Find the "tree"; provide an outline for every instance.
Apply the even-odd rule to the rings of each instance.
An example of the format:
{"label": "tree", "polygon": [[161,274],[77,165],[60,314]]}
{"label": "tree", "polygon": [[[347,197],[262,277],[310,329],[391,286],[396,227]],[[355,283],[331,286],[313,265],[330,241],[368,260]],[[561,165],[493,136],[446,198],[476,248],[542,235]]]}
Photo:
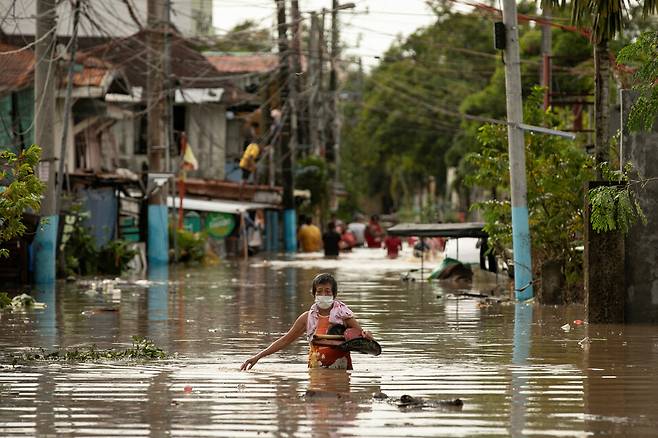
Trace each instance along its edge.
{"label": "tree", "polygon": [[[609,116],[609,83],[611,60],[608,46],[610,41],[623,31],[626,25],[625,17],[629,12],[629,3],[623,0],[574,0],[571,4],[572,22],[579,27],[591,27],[591,38],[594,46],[595,82],[595,160],[598,165],[609,160],[609,134],[608,130]],[[655,13],[658,5],[656,0],[644,0],[641,2],[644,15]],[[554,6],[565,6],[565,0],[544,0]],[[597,170],[597,177],[602,178],[601,170]]]}
{"label": "tree", "polygon": [[[567,289],[573,294],[568,301],[580,300],[579,292],[582,279],[582,255],[576,250],[577,242],[582,238],[584,229],[582,201],[584,194],[584,185],[593,175],[591,158],[574,142],[555,136],[527,133],[525,137],[528,184],[528,203],[531,237],[533,244],[533,260],[537,268],[547,261],[558,262],[567,281]],[[483,146],[481,152],[468,154],[465,160],[468,171],[467,183],[489,190],[503,196],[474,204],[472,208],[481,210],[485,219],[485,230],[490,236],[490,244],[499,255],[512,246],[511,205],[507,195],[510,187],[506,127],[499,125],[486,125],[480,129],[479,140]],[[537,86],[526,100],[524,110],[525,120],[530,124],[560,128],[561,121],[556,113],[542,110],[543,90]]]}
{"label": "tree", "polygon": [[[21,218],[25,212],[31,210],[37,212],[40,208],[41,196],[45,186],[34,173],[34,169],[38,165],[41,154],[41,147],[32,144],[28,149],[21,151],[18,155],[9,150],[0,151],[0,185],[0,207],[0,244],[22,236],[27,229]],[[0,249],[0,256],[8,256],[8,249]]]}
{"label": "tree", "polygon": [[395,42],[384,56],[380,64],[364,79],[362,88],[358,77],[345,90],[350,93],[352,85],[360,98],[344,104],[343,142],[341,146],[343,180],[351,193],[364,199],[382,198],[382,209],[398,209],[408,202],[417,189],[426,185],[431,175],[438,181],[445,181],[446,167],[444,157],[459,130],[458,108],[463,99],[477,89],[484,87],[495,68],[496,56],[490,42],[490,22],[480,15],[443,12],[435,24],[420,29],[406,39]]}
{"label": "tree", "polygon": [[629,114],[628,127],[633,131],[650,130],[658,117],[658,32],[644,32],[634,43],[623,48],[619,53],[617,59],[620,62],[636,67],[633,77],[633,89],[638,92],[638,97]]}
{"label": "tree", "polygon": [[269,30],[261,27],[253,20],[246,20],[237,24],[224,35],[214,37],[211,43],[203,49],[224,52],[272,52],[274,45],[274,40]]}

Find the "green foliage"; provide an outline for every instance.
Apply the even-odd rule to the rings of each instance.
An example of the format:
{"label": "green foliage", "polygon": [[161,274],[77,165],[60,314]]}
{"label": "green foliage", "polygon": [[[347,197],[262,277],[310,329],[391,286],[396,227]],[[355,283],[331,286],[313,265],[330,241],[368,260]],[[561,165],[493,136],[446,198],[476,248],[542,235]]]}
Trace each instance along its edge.
{"label": "green foliage", "polygon": [[634,43],[623,48],[618,54],[617,61],[623,63],[631,65],[637,68],[633,76],[633,89],[638,92],[638,97],[630,111],[628,121],[628,126],[631,131],[637,131],[641,130],[650,131],[658,118],[658,31],[643,32]]}
{"label": "green foliage", "polygon": [[[459,166],[465,154],[480,151],[481,145],[478,139],[481,122],[460,119],[458,113],[505,119],[506,109],[504,64],[492,45],[490,20],[478,13],[457,13],[439,2],[433,2],[438,21],[433,25],[420,29],[405,40],[394,43],[378,66],[365,79],[354,73],[347,83],[346,91],[361,98],[343,105],[342,179],[351,195],[366,198],[381,196],[395,208],[403,208],[418,189],[427,185],[429,176],[434,176],[438,182],[437,193],[445,193],[444,184],[447,166]],[[593,91],[591,47],[587,39],[572,32],[553,29],[553,43],[556,72],[553,78],[554,89],[564,93],[587,94]],[[522,23],[519,28],[522,48],[522,86],[525,97],[539,81],[541,31]],[[518,6],[534,15],[535,5],[526,3]]]}
{"label": "green foliage", "polygon": [[86,276],[91,275],[119,275],[127,269],[127,265],[138,252],[129,248],[130,242],[122,240],[111,240],[103,247],[97,248],[94,238],[83,222],[90,214],[82,209],[81,204],[73,204],[69,213],[77,217],[73,225],[73,231],[64,246],[64,250],[60,259],[63,263],[58,263],[58,276],[63,277],[74,275]]}
{"label": "green foliage", "polygon": [[[591,29],[593,41],[598,42],[606,40],[612,40],[626,28],[628,24],[627,15],[634,9],[631,3],[623,0],[575,0],[569,3],[571,11],[572,22],[579,27]],[[657,8],[657,4],[656,0],[645,0],[638,2],[642,7],[642,12],[644,16],[656,13]],[[546,2],[558,6],[563,6],[568,3],[563,0],[549,0]]]}
{"label": "green foliage", "polygon": [[606,162],[602,164],[602,173],[604,178],[613,184],[597,187],[589,190],[588,196],[591,207],[590,221],[593,229],[600,233],[604,232],[619,231],[626,234],[634,224],[639,221],[645,225],[647,224],[647,219],[636,197],[631,185],[629,175],[632,171],[632,164],[628,162],[622,170],[611,170]]}
{"label": "green foliage", "polygon": [[311,198],[306,213],[313,214],[318,209],[325,212],[328,210],[331,183],[329,175],[329,169],[326,162],[323,158],[316,156],[308,156],[301,159],[297,160],[297,168],[295,174],[295,184],[297,188],[311,191]]}
{"label": "green foliage", "polygon": [[[555,136],[528,133],[525,137],[526,148],[527,199],[528,205],[530,229],[534,261],[539,265],[548,259],[562,263],[571,286],[581,278],[582,258],[575,248],[583,233],[583,214],[584,184],[593,176],[591,159],[574,142]],[[498,125],[486,125],[480,130],[481,151],[466,156],[467,183],[491,191],[499,196],[484,202],[477,203],[472,207],[481,211],[485,220],[485,229],[490,236],[490,244],[499,255],[512,244],[511,205],[507,195],[510,189],[508,148],[506,127]],[[542,111],[542,89],[536,88],[526,100],[524,111],[526,123],[559,128],[559,119],[555,113]]]}
{"label": "green foliage", "polygon": [[[395,208],[401,207],[413,194],[416,189],[427,184],[429,175],[444,182],[446,170],[444,155],[451,146],[459,129],[459,119],[453,115],[465,97],[486,85],[495,68],[496,56],[491,43],[490,21],[477,14],[464,14],[441,10],[436,23],[420,29],[403,41],[396,42],[387,52],[379,65],[365,79],[354,74],[347,85],[347,91],[362,98],[344,104],[342,155],[342,178],[351,194],[362,199],[382,196]],[[482,53],[482,56],[473,56],[472,52]]]}
{"label": "green foliage", "polygon": [[[0,186],[0,243],[19,237],[25,233],[26,227],[22,221],[23,213],[30,210],[38,212],[40,208],[41,196],[45,186],[34,173],[34,168],[40,163],[41,149],[38,145],[33,145],[17,155],[9,150],[0,151],[0,183],[5,184]],[[7,250],[0,248],[0,256],[8,256]]]}
{"label": "green foliage", "polygon": [[132,336],[132,347],[124,350],[106,350],[98,349],[95,345],[85,348],[64,349],[51,352],[47,352],[41,348],[38,352],[28,352],[12,356],[12,363],[39,361],[55,361],[78,362],[100,361],[107,360],[158,360],[167,358],[167,353],[163,350],[155,345],[151,340],[137,336]]}
{"label": "green foliage", "polygon": [[194,263],[203,262],[206,252],[207,232],[202,232],[196,233],[170,226],[169,231],[169,246],[172,252],[174,247],[173,233],[177,232],[177,243],[179,252],[179,256],[178,260],[185,263]]}
{"label": "green foliage", "polygon": [[268,28],[261,28],[255,20],[246,20],[237,24],[224,35],[213,38],[213,42],[206,46],[200,48],[203,50],[208,50],[224,52],[271,52],[274,46],[274,40]]}
{"label": "green foliage", "polygon": [[12,300],[7,293],[4,292],[0,292],[0,310],[7,308],[12,305]]}
{"label": "green foliage", "polygon": [[125,270],[129,262],[134,258],[138,251],[130,248],[130,242],[122,240],[113,240],[108,242],[105,246],[100,249],[98,257],[99,261],[101,262],[99,266],[99,273],[110,275],[120,275],[123,270]]}

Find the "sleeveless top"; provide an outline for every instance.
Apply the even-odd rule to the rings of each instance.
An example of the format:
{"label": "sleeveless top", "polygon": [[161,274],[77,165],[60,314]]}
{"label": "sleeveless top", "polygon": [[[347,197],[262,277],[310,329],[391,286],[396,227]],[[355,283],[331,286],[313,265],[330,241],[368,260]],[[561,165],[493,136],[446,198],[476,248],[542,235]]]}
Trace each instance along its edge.
{"label": "sleeveless top", "polygon": [[[335,347],[325,346],[318,346],[310,343],[308,363],[308,368],[321,368],[342,369],[353,370],[350,353]],[[318,324],[314,334],[326,334],[330,326],[329,320],[329,316],[319,315]]]}

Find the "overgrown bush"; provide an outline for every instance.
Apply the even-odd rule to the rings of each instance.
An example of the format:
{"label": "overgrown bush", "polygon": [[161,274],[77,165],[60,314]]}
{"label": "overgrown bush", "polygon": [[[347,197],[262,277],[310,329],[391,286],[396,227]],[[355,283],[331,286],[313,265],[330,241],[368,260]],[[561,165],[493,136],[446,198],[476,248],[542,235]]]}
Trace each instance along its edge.
{"label": "overgrown bush", "polygon": [[81,206],[77,204],[71,207],[71,213],[77,216],[70,237],[64,245],[64,250],[58,265],[58,273],[59,277],[74,275],[84,276],[89,275],[119,275],[127,269],[128,264],[138,252],[129,248],[130,243],[123,240],[112,240],[102,247],[97,249],[95,240],[87,227],[83,225],[83,220],[88,216],[88,212],[82,211]]}
{"label": "overgrown bush", "polygon": [[170,259],[173,260],[174,254],[174,239],[173,241],[174,232],[176,232],[178,251],[178,261],[189,263],[195,263],[202,262],[206,254],[207,233],[203,232],[196,233],[170,226],[169,231],[169,237]]}

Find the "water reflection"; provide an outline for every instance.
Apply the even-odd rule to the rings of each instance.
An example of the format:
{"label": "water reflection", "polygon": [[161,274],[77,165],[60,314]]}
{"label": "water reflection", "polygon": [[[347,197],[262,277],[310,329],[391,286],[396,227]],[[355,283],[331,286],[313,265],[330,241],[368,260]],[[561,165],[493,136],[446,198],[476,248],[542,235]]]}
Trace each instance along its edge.
{"label": "water reflection", "polygon": [[523,436],[526,422],[527,398],[529,382],[528,367],[528,361],[530,353],[532,335],[531,331],[533,318],[533,309],[531,305],[524,303],[517,303],[515,307],[513,347],[511,377],[511,397],[512,401],[511,408],[510,435],[514,437]]}
{"label": "water reflection", "polygon": [[45,308],[38,310],[35,314],[35,318],[37,331],[44,344],[57,344],[57,296],[55,284],[51,283],[50,284],[35,285],[32,295],[36,301],[46,304]]}
{"label": "water reflection", "polygon": [[[178,358],[158,363],[38,364],[17,368],[4,364],[0,369],[0,436],[148,436],[533,436],[581,436],[585,435],[652,436],[658,426],[658,376],[654,365],[658,359],[658,328],[646,326],[585,326],[572,323],[583,316],[583,307],[504,306],[455,297],[449,286],[438,284],[411,284],[400,281],[400,273],[415,266],[407,254],[395,261],[386,260],[381,252],[363,250],[339,260],[326,261],[318,254],[292,260],[229,262],[207,268],[188,268],[140,281],[126,279],[116,285],[117,292],[92,291],[89,284],[59,284],[56,290],[40,292],[38,300],[47,302],[47,309],[0,315],[0,357],[26,348],[97,344],[101,347],[125,347],[135,333],[152,337],[160,347],[179,354]],[[333,272],[338,278],[340,298],[349,304],[363,326],[373,331],[384,349],[381,357],[353,354],[354,372],[306,369],[308,345],[303,339],[281,352],[263,359],[251,372],[237,372],[240,362],[285,332],[299,314],[311,307],[310,282],[319,271]],[[394,398],[407,394],[431,400],[462,398],[463,410],[432,408],[400,410],[395,403],[373,400],[372,395],[381,391]],[[484,290],[485,283],[474,283],[473,292]],[[565,332],[559,327],[571,322],[571,331]]]}

